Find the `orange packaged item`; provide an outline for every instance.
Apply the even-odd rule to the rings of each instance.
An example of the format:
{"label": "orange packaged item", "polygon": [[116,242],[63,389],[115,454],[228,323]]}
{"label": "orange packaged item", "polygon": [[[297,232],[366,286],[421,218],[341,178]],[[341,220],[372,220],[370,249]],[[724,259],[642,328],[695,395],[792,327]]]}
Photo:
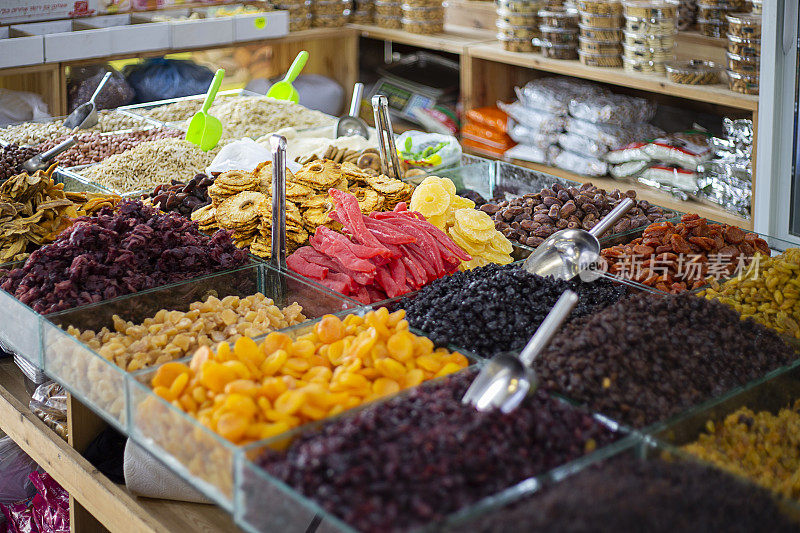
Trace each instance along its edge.
{"label": "orange packaged item", "polygon": [[503,111],[496,107],[484,107],[468,110],[465,117],[470,121],[503,133],[507,132],[507,127],[508,115]]}
{"label": "orange packaged item", "polygon": [[481,124],[467,121],[462,128],[462,138],[468,139],[484,143],[499,148],[507,149],[516,144],[506,133],[489,128]]}
{"label": "orange packaged item", "polygon": [[508,148],[500,148],[467,138],[462,138],[461,143],[463,147],[469,148],[480,155],[487,155],[495,157],[502,158],[505,152]]}

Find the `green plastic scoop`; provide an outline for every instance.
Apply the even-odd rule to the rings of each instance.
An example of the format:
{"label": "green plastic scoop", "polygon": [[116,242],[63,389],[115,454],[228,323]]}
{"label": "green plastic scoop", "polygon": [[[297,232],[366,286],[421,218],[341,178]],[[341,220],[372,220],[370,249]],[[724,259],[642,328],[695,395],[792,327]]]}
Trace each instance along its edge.
{"label": "green plastic scoop", "polygon": [[270,88],[266,96],[281,100],[288,100],[298,104],[299,101],[299,95],[296,89],[292,86],[292,82],[296,79],[304,67],[307,61],[309,55],[307,51],[301,51],[297,56],[293,62],[283,80],[276,83]]}
{"label": "green plastic scoop", "polygon": [[218,143],[222,135],[222,125],[219,119],[209,114],[208,111],[213,103],[216,95],[220,87],[225,74],[224,69],[218,69],[208,90],[202,109],[193,116],[188,127],[185,138],[187,141],[198,146],[204,151],[208,151],[214,148]]}

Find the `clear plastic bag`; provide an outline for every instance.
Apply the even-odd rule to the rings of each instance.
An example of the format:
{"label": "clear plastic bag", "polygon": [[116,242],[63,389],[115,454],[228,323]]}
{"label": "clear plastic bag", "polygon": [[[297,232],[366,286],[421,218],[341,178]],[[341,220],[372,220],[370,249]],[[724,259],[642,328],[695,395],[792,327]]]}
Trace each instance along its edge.
{"label": "clear plastic bag", "polygon": [[650,156],[643,150],[647,143],[638,142],[634,142],[618,149],[609,151],[605,156],[605,160],[610,163],[616,165],[638,161],[650,161]]}
{"label": "clear plastic bag", "polygon": [[639,181],[649,185],[660,186],[678,189],[687,193],[695,193],[698,189],[698,174],[694,171],[666,166],[657,165],[653,165],[643,171],[639,177]]}
{"label": "clear plastic bag", "polygon": [[558,154],[560,150],[557,146],[553,145],[544,148],[520,144],[510,149],[505,152],[505,158],[525,161],[542,164],[551,164],[553,160]]}
{"label": "clear plastic bag", "polygon": [[609,172],[614,178],[619,179],[633,177],[638,175],[650,165],[648,161],[635,160],[611,166]]}
{"label": "clear plastic bag", "polygon": [[49,118],[48,108],[40,96],[36,94],[22,91],[16,91],[0,88],[0,127],[21,122],[34,121]]}
{"label": "clear plastic bag", "polygon": [[558,144],[564,149],[587,157],[602,158],[608,151],[608,147],[604,144],[598,142],[592,139],[572,133],[563,133],[558,136]]}
{"label": "clear plastic bag", "polygon": [[63,438],[67,439],[67,397],[63,387],[57,383],[51,381],[40,385],[35,390],[29,403],[30,410],[35,414],[47,425]]}
{"label": "clear plastic bag", "polygon": [[544,78],[528,82],[523,88],[514,88],[520,102],[527,107],[555,114],[564,115],[569,114],[569,102],[574,98],[587,97],[593,95],[608,94],[608,91],[598,85],[570,78]]}
{"label": "clear plastic bag", "polygon": [[34,472],[29,475],[38,492],[34,497],[32,503],[32,512],[34,521],[40,533],[70,533],[69,494],[46,472]]}
{"label": "clear plastic bag", "polygon": [[547,148],[557,143],[559,137],[554,133],[542,133],[536,130],[530,128],[513,120],[509,120],[508,129],[508,134],[512,140],[520,144],[543,149]]}
{"label": "clear plastic bag", "polygon": [[585,176],[596,177],[606,175],[608,171],[608,166],[606,162],[596,158],[585,157],[575,153],[563,150],[553,159],[553,164],[559,168]]}
{"label": "clear plastic bag", "polygon": [[621,126],[634,123],[645,123],[651,121],[657,111],[655,102],[640,98],[617,94],[598,95],[594,95],[572,98],[569,103],[569,112],[573,117],[593,123],[610,124]]}
{"label": "clear plastic bag", "polygon": [[525,126],[531,130],[542,134],[553,133],[558,133],[564,130],[566,121],[565,117],[547,112],[543,112],[527,107],[520,102],[516,102],[509,104],[498,102],[498,106],[510,116],[514,121]]}
{"label": "clear plastic bag", "polygon": [[396,140],[396,144],[400,158],[411,168],[423,168],[427,170],[432,170],[456,164],[461,160],[462,150],[458,140],[453,136],[436,133],[429,133],[413,130],[404,132]]}
{"label": "clear plastic bag", "polygon": [[623,126],[604,124],[597,124],[572,117],[567,119],[566,128],[567,132],[578,134],[604,144],[611,150],[616,150],[630,143],[653,139],[664,134],[663,130],[649,124],[631,124]]}
{"label": "clear plastic bag", "polygon": [[222,147],[211,163],[206,169],[206,174],[220,173],[232,170],[239,170],[247,172],[252,171],[262,162],[271,160],[271,151],[265,146],[249,138],[243,138],[243,139],[232,142]]}
{"label": "clear plastic bag", "polygon": [[39,466],[8,436],[0,438],[0,503],[8,505],[24,501],[30,497],[36,490],[28,477]]}

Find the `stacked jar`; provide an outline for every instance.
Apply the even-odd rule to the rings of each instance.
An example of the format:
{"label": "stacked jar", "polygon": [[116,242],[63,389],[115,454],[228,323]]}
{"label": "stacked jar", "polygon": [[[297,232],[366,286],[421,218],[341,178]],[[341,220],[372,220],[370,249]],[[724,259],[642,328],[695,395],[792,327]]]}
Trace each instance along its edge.
{"label": "stacked jar", "polygon": [[763,4],[763,0],[751,0],[752,4],[752,8],[751,13],[755,15],[760,15],[762,14]]}
{"label": "stacked jar", "polygon": [[405,0],[401,6],[402,14],[402,26],[404,30],[410,33],[421,34],[434,34],[443,32],[444,20],[444,8],[442,0]]}
{"label": "stacked jar", "polygon": [[345,25],[350,14],[350,10],[351,0],[312,0],[311,8],[311,12],[313,16],[312,23],[313,27],[340,27]]}
{"label": "stacked jar", "polygon": [[371,24],[374,20],[374,3],[370,0],[354,0],[354,2],[349,19],[351,23],[360,24]]}
{"label": "stacked jar", "polygon": [[746,94],[759,94],[759,79],[762,23],[761,15],[749,13],[734,13],[727,16],[728,28],[728,46],[727,57],[729,88],[734,91]]}
{"label": "stacked jar", "polygon": [[747,6],[746,0],[702,0],[698,3],[697,22],[699,32],[703,35],[711,37],[721,38],[725,36],[727,29],[727,15],[732,13],[745,11]]}
{"label": "stacked jar", "polygon": [[573,8],[550,5],[538,10],[538,15],[540,23],[539,28],[541,38],[537,41],[541,48],[542,54],[546,57],[565,60],[573,60],[578,58],[578,23],[579,17],[577,11]]}
{"label": "stacked jar", "polygon": [[312,19],[311,10],[311,0],[280,0],[271,4],[277,9],[289,12],[289,31],[299,31],[311,28]]}
{"label": "stacked jar", "polygon": [[581,21],[579,25],[581,34],[579,38],[581,59],[583,63],[595,66],[620,66],[622,26],[623,7],[619,0],[578,0],[577,4],[580,14]]}
{"label": "stacked jar", "polygon": [[679,7],[680,3],[676,0],[623,0],[625,16],[624,44],[623,42],[624,55],[623,59],[625,70],[631,72],[665,74],[665,63],[673,59]]}
{"label": "stacked jar", "polygon": [[392,0],[374,0],[375,21],[377,26],[387,29],[402,29],[402,5],[400,1]]}
{"label": "stacked jar", "polygon": [[497,37],[505,50],[515,52],[534,52],[535,48],[532,40],[539,37],[537,12],[540,4],[529,0],[496,0],[496,10],[497,16],[496,25],[498,30]]}

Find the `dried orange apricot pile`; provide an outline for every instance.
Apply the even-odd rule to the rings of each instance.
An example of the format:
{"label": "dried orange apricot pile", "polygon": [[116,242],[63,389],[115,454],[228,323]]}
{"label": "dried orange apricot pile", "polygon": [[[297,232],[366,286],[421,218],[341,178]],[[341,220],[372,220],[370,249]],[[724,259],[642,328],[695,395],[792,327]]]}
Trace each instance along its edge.
{"label": "dried orange apricot pile", "polygon": [[205,346],[198,349],[189,364],[170,362],[160,367],[151,382],[156,394],[196,418],[204,425],[235,444],[243,444],[271,437],[310,421],[323,419],[364,403],[457,371],[468,366],[468,359],[462,354],[434,347],[432,340],[409,332],[404,309],[391,313],[382,308],[362,316],[350,314],[342,320],[332,315],[326,315],[307,333],[294,340],[286,334],[275,332],[269,334],[259,346],[249,337],[238,338],[232,349],[227,343],[220,344],[215,354]]}
{"label": "dried orange apricot pile", "polygon": [[471,260],[461,262],[460,270],[466,270],[493,263],[508,264],[512,262],[511,253],[513,249],[511,242],[497,230],[490,216],[482,211],[474,209],[475,204],[472,200],[456,195],[456,188],[451,179],[429,176],[415,189],[408,209],[420,213],[432,224],[445,232],[459,247],[472,256]]}

